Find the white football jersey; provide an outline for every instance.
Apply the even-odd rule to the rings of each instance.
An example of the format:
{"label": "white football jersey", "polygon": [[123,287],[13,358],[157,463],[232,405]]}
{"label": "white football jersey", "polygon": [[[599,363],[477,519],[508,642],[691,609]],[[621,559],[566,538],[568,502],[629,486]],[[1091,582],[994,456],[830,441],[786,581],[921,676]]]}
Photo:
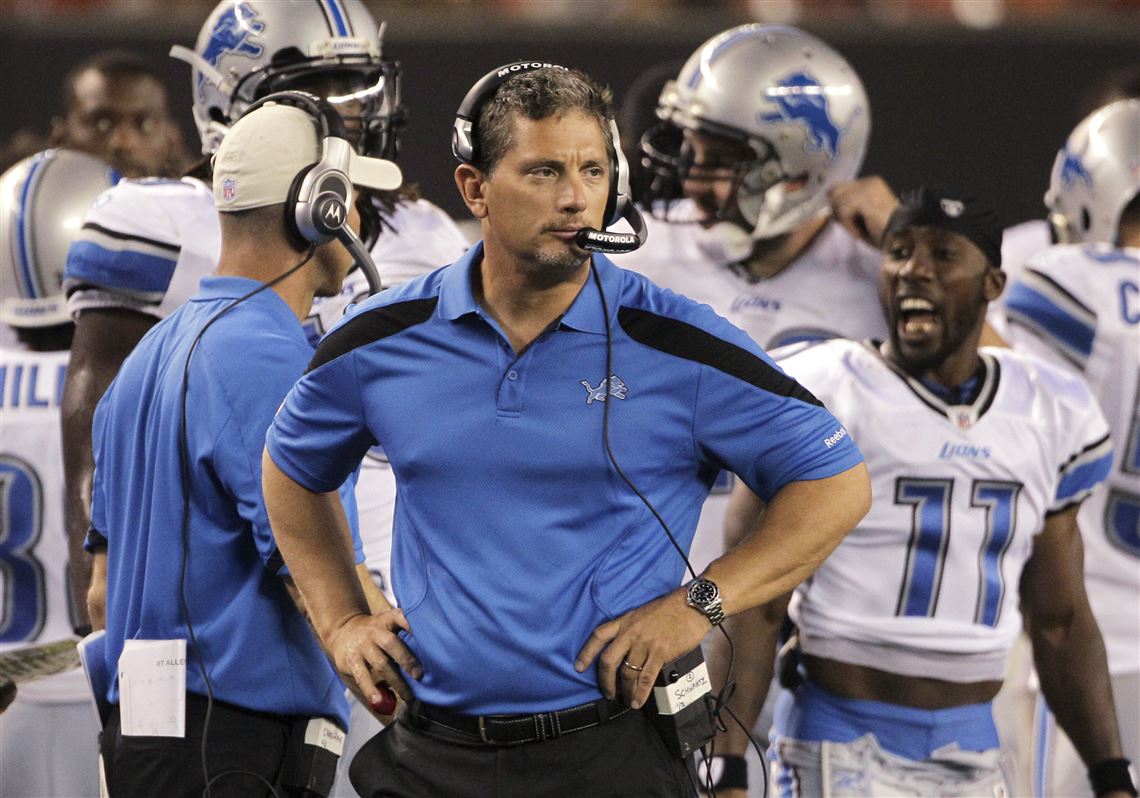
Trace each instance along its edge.
{"label": "white football jersey", "polygon": [[[63,517],[64,500],[59,407],[68,359],[68,352],[37,352],[0,348],[0,559],[0,651],[74,637],[67,579],[68,546]],[[40,703],[80,702],[88,695],[82,672],[76,670],[20,685],[19,700]]]}
{"label": "white football jersey", "polygon": [[69,251],[64,286],[73,318],[86,309],[122,308],[163,319],[197,291],[200,279],[214,270],[220,250],[221,234],[210,185],[195,178],[176,180],[159,179],[125,180],[100,194],[89,210]]}
{"label": "white football jersey", "polygon": [[838,417],[863,452],[872,482],[873,503],[869,513],[821,566],[794,594],[791,609],[805,652],[902,674],[962,682],[1002,679],[1006,655],[1021,627],[1018,605],[1018,581],[1047,515],[1082,501],[1105,476],[1112,456],[1106,421],[1084,382],[1070,373],[1007,349],[982,349],[981,391],[970,405],[949,406],[919,382],[888,363],[873,344],[831,340],[780,360],[780,366],[819,398]]}
{"label": "white football jersey", "polygon": [[[646,244],[635,252],[613,258],[618,265],[644,274],[659,285],[707,305],[740,328],[767,350],[802,341],[839,337],[857,339],[886,337],[886,326],[876,290],[882,255],[853,237],[837,223],[829,223],[798,258],[774,277],[754,282],[726,261],[716,235],[696,224],[697,210],[687,199],[670,208],[669,222],[647,215],[648,238]],[[722,471],[703,507],[689,558],[697,574],[723,553],[724,517],[735,476]]]}
{"label": "white football jersey", "polygon": [[[72,316],[91,308],[125,308],[162,319],[197,292],[199,281],[215,269],[221,246],[220,225],[210,185],[186,177],[181,180],[126,180],[101,194],[86,215],[80,234],[69,252],[65,287]],[[429,201],[400,202],[370,253],[386,288],[459,259],[468,243],[449,216]],[[395,481],[384,455],[377,451],[365,459],[356,487],[362,539],[368,568],[380,576],[388,590],[391,525],[395,501]],[[349,304],[368,295],[367,280],[357,269],[348,276],[338,296],[317,299],[304,325],[313,344],[340,319]]]}
{"label": "white football jersey", "polygon": [[696,210],[690,201],[683,201],[670,211],[669,222],[649,216],[647,244],[631,253],[613,258],[618,265],[644,274],[659,285],[707,305],[749,334],[765,350],[801,341],[841,337],[859,339],[885,337],[886,326],[876,292],[882,255],[851,235],[837,223],[829,223],[795,261],[773,277],[753,282],[733,265],[726,263],[717,249],[716,234],[695,223]]}
{"label": "white football jersey", "polygon": [[1140,392],[1140,249],[1117,249],[1105,245],[1055,246],[1029,259],[1020,279],[1007,290],[1002,302],[1009,319],[1010,344],[1083,374],[1108,419],[1115,448],[1113,467],[1104,487],[1097,490],[1081,508],[1079,519],[1085,544],[1086,588],[1106,644],[1111,673],[1134,673],[1140,670]]}

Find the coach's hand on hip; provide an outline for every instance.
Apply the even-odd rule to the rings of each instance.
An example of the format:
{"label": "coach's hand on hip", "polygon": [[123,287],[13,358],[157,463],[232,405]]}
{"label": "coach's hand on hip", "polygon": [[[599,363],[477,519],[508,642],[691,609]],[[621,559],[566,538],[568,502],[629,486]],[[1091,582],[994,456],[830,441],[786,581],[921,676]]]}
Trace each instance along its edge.
{"label": "coach's hand on hip", "polygon": [[343,681],[370,704],[378,704],[382,700],[375,685],[384,683],[405,701],[412,700],[413,694],[400,669],[417,679],[422,678],[423,672],[420,664],[398,635],[399,630],[411,631],[402,611],[395,607],[371,615],[358,614],[349,617],[328,637],[328,650]]}
{"label": "coach's hand on hip", "polygon": [[635,709],[640,708],[648,699],[659,671],[664,664],[695,648],[711,628],[711,623],[702,613],[687,605],[684,590],[679,589],[597,627],[591,635],[577,657],[575,667],[578,672],[586,670],[594,659],[598,658],[598,684],[605,696],[613,701],[619,695]]}

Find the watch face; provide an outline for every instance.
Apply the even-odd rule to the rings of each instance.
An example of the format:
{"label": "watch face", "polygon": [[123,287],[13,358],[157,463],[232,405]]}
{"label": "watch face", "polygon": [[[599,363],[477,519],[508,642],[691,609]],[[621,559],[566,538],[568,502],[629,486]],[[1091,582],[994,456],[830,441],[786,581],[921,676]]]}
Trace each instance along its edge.
{"label": "watch face", "polygon": [[719,593],[717,586],[712,582],[704,579],[693,582],[689,589],[688,594],[691,601],[695,604],[702,607],[707,605],[718,597]]}

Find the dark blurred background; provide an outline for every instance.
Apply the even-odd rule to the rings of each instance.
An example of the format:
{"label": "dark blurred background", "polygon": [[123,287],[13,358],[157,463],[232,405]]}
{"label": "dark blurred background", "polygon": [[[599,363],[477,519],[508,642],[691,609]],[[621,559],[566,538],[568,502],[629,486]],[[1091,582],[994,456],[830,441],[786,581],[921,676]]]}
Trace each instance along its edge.
{"label": "dark blurred background", "polygon": [[[872,106],[872,138],[864,173],[880,173],[899,189],[936,177],[994,199],[1009,223],[1043,215],[1042,199],[1054,155],[1073,126],[1090,110],[1088,94],[1107,71],[1140,62],[1140,2],[1133,0],[755,0],[748,2],[668,2],[664,0],[421,0],[417,2],[367,2],[377,19],[387,20],[385,53],[403,63],[404,97],[411,114],[399,159],[407,176],[421,184],[423,194],[460,219],[467,218],[450,178],[454,167],[449,148],[452,113],[470,85],[487,70],[514,59],[542,59],[582,68],[611,86],[619,103],[632,97],[635,78],[654,65],[682,60],[708,36],[748,20],[794,24],[823,38],[847,57],[864,81]],[[0,0],[0,73],[2,80],[0,140],[46,134],[64,72],[83,57],[112,46],[132,48],[162,68],[187,144],[196,152],[198,139],[191,120],[189,67],[166,56],[171,43],[193,46],[199,27],[215,3],[189,0]],[[630,144],[642,131],[623,128],[623,135]],[[652,107],[654,90],[641,100]]]}

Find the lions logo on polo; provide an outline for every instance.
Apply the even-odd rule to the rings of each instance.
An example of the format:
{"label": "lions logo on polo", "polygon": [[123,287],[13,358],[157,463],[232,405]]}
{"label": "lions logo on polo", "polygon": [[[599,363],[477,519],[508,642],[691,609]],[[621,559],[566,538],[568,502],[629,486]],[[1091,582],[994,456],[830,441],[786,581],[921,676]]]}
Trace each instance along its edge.
{"label": "lions logo on polo", "polygon": [[762,113],[757,116],[762,123],[769,123],[783,121],[799,123],[807,129],[810,149],[824,152],[829,160],[834,159],[838,152],[839,141],[845,129],[841,129],[832,117],[824,87],[806,71],[799,71],[791,74],[777,83],[776,88],[767,90],[767,100],[775,104],[777,109],[775,113]]}
{"label": "lions logo on polo", "polygon": [[587,390],[587,406],[595,401],[605,402],[608,395],[623,400],[627,397],[628,387],[615,373],[607,380],[603,379],[597,387],[592,386],[589,381],[584,379],[579,382]]}
{"label": "lions logo on polo", "polygon": [[[233,53],[254,59],[263,53],[262,46],[248,39],[264,31],[265,23],[258,19],[257,14],[247,2],[237,2],[220,15],[211,32],[209,40],[201,55],[204,60],[216,67],[223,56]],[[200,98],[202,84],[207,78],[199,72],[197,84]]]}

